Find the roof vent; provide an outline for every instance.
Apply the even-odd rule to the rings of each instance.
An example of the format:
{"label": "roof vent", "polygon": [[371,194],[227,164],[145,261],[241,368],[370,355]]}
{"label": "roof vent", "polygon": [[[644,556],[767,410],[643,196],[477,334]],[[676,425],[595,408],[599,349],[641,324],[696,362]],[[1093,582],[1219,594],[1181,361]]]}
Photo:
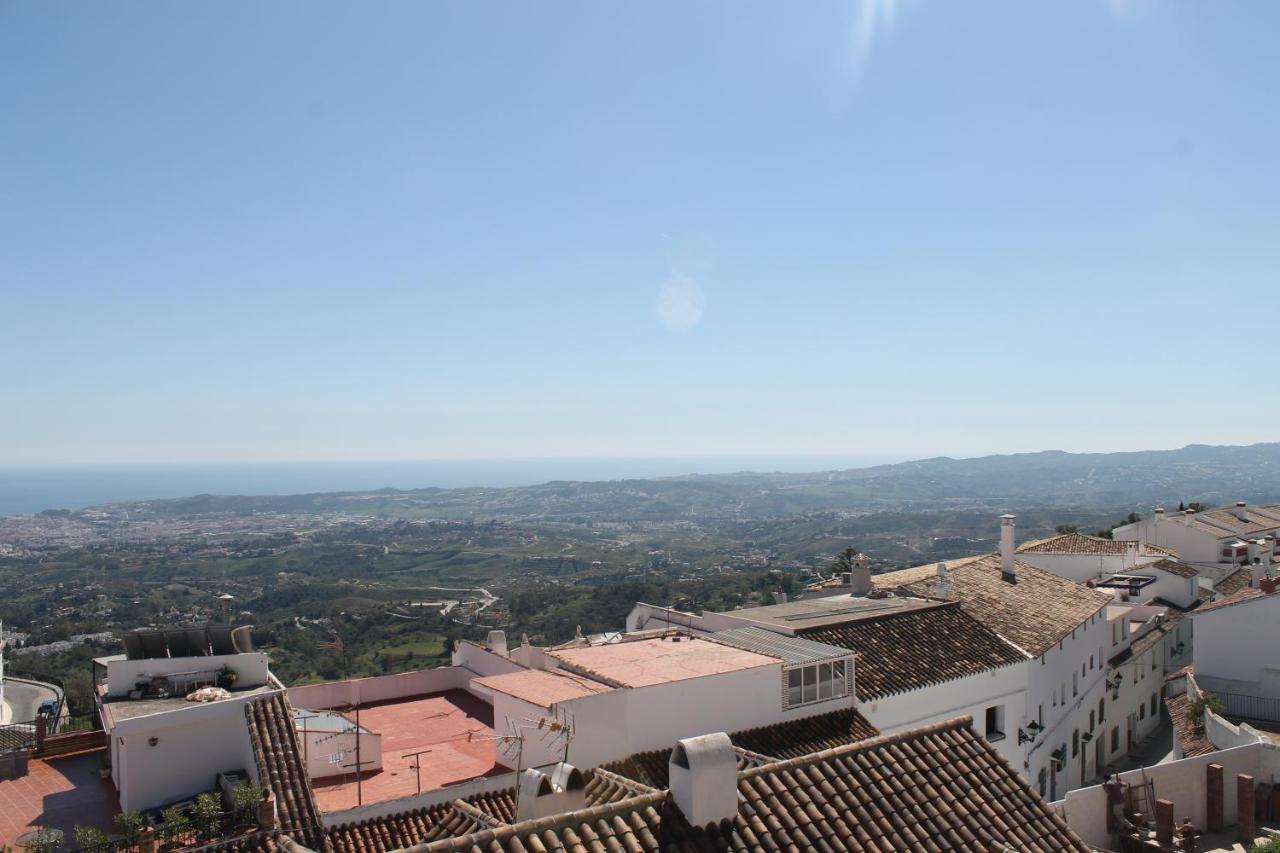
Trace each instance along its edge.
{"label": "roof vent", "polygon": [[728,734],[721,732],[680,740],[672,751],[669,761],[669,784],[673,801],[691,825],[699,827],[732,819],[737,815],[737,757]]}
{"label": "roof vent", "polygon": [[530,768],[521,773],[518,786],[517,821],[524,821],[581,810],[586,807],[584,774],[574,766],[561,762],[553,767],[549,774]]}

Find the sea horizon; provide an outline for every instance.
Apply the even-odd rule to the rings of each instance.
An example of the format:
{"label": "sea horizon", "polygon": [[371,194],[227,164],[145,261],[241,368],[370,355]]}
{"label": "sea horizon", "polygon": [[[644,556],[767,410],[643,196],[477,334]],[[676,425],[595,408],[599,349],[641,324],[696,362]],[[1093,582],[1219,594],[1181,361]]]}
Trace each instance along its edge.
{"label": "sea horizon", "polygon": [[0,515],[31,515],[46,510],[75,510],[110,503],[178,498],[201,494],[236,495],[281,495],[326,492],[432,488],[501,487],[532,485],[557,480],[598,481],[746,472],[801,473],[866,467],[903,461],[915,456],[874,454],[689,457],[615,457],[354,461],[17,465],[0,466]]}

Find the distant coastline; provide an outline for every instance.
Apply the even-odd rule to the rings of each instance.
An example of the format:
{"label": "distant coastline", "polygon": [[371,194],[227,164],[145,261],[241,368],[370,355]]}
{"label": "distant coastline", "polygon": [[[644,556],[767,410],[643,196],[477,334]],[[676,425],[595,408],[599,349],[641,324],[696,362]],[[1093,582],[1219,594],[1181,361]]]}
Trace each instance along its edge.
{"label": "distant coastline", "polygon": [[556,480],[593,481],[729,473],[744,471],[796,473],[865,467],[905,460],[900,456],[844,456],[572,458],[322,462],[0,467],[0,515],[31,515],[47,509],[77,509],[107,503],[186,497],[198,494],[241,495],[281,495],[318,492],[429,488],[501,487],[531,485]]}

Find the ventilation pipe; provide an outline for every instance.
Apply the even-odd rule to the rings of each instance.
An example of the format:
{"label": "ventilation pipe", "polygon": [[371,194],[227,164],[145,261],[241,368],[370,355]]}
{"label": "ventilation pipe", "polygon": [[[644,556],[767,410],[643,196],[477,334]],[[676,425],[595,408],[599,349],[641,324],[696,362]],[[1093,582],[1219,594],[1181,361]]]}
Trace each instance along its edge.
{"label": "ventilation pipe", "polygon": [[1001,543],[1000,547],[1002,578],[1009,582],[1016,582],[1015,542],[1016,524],[1016,514],[1003,514],[1001,518]]}
{"label": "ventilation pipe", "polygon": [[680,740],[673,750],[669,759],[669,785],[672,799],[691,826],[700,827],[733,819],[737,814],[737,757],[728,734],[721,732]]}

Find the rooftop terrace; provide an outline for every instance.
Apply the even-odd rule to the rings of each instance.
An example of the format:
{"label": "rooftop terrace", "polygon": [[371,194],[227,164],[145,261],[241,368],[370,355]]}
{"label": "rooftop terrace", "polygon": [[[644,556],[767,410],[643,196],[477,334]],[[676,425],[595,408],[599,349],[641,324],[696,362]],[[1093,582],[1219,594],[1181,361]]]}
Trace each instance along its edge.
{"label": "rooftop terrace", "polygon": [[30,760],[27,775],[19,779],[0,781],[0,847],[14,847],[21,836],[38,828],[60,828],[70,842],[74,825],[91,825],[110,831],[113,817],[118,811],[116,794],[110,781],[101,779],[98,772],[105,754],[102,750],[62,757]]}
{"label": "rooftop terrace", "polygon": [[621,687],[642,687],[778,664],[781,659],[714,642],[707,639],[682,636],[668,636],[657,638],[587,647],[560,649],[549,654],[579,671]]}
{"label": "rooftop terrace", "polygon": [[[420,789],[427,792],[470,779],[508,771],[498,761],[491,706],[461,690],[449,690],[444,692],[360,705],[360,726],[382,736],[382,769],[361,774],[358,793],[355,775],[312,781],[316,799],[321,811],[332,812],[357,807],[361,798],[365,805],[410,796]],[[354,711],[345,715],[354,722]],[[410,754],[423,752],[418,760]]]}

